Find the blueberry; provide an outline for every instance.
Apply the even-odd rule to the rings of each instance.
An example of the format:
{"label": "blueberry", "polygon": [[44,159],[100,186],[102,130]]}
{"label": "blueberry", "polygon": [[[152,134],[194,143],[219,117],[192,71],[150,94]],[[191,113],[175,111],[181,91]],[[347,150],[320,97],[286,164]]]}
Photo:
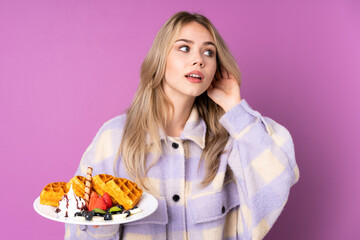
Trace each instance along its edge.
{"label": "blueberry", "polygon": [[76,212],[74,215],[74,217],[81,216],[83,216],[81,212]]}
{"label": "blueberry", "polygon": [[105,214],[97,212],[92,212],[92,215],[95,216],[104,216]]}
{"label": "blueberry", "polygon": [[106,213],[104,216],[104,220],[112,220],[112,215],[110,213]]}
{"label": "blueberry", "polygon": [[129,217],[131,214],[129,210],[124,211],[124,214],[127,214],[126,217]]}
{"label": "blueberry", "polygon": [[126,209],[122,206],[124,205],[118,205],[117,207],[121,209],[123,211]]}
{"label": "blueberry", "polygon": [[98,208],[94,208],[91,212],[93,215],[94,216],[104,216],[106,213],[107,212],[103,210]]}
{"label": "blueberry", "polygon": [[137,208],[139,207],[135,206],[130,210],[138,209]]}
{"label": "blueberry", "polygon": [[91,221],[93,217],[93,214],[89,212],[85,214],[85,219],[89,221]]}
{"label": "blueberry", "polygon": [[115,211],[111,212],[111,214],[122,214],[124,212],[122,211]]}

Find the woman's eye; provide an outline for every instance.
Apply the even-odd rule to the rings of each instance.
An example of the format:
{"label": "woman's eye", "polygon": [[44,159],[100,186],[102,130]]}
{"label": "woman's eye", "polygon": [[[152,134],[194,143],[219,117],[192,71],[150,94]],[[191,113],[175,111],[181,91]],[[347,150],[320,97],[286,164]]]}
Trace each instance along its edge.
{"label": "woman's eye", "polygon": [[185,52],[189,52],[189,50],[190,50],[188,46],[182,46],[178,49],[181,51]]}
{"label": "woman's eye", "polygon": [[205,55],[210,57],[213,56],[214,52],[215,51],[210,50],[206,50],[205,53]]}

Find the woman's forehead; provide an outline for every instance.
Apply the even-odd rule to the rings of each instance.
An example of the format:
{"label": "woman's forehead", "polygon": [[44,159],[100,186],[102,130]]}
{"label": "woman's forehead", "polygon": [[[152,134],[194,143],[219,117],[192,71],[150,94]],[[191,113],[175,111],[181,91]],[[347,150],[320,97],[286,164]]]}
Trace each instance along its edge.
{"label": "woman's forehead", "polygon": [[202,25],[196,22],[191,22],[186,24],[180,28],[179,32],[175,38],[175,41],[179,39],[186,39],[195,42],[195,43],[200,42],[214,42],[214,39],[210,32]]}

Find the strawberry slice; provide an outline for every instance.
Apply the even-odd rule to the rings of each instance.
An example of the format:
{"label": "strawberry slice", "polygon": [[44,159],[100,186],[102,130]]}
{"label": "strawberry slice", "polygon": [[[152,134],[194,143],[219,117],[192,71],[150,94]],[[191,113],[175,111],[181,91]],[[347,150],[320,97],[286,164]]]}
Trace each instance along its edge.
{"label": "strawberry slice", "polygon": [[94,196],[98,196],[98,195],[93,189],[91,192],[90,199]]}
{"label": "strawberry slice", "polygon": [[106,211],[107,207],[106,203],[103,198],[99,197],[101,198],[98,198],[95,204],[94,208],[98,208],[103,210]]}
{"label": "strawberry slice", "polygon": [[95,205],[97,201],[99,198],[98,194],[94,192],[93,193],[92,191],[91,196],[89,203],[88,210],[91,211],[95,208]]}
{"label": "strawberry slice", "polygon": [[102,196],[103,199],[107,206],[107,208],[111,208],[113,204],[112,205],[112,201],[111,198],[109,194],[105,192]]}

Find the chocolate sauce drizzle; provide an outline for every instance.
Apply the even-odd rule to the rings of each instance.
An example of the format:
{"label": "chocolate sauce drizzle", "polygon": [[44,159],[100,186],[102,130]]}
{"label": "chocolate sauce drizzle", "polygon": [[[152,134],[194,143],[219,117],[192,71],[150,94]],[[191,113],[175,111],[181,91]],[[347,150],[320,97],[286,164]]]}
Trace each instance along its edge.
{"label": "chocolate sauce drizzle", "polygon": [[[74,192],[76,203],[77,208],[81,211],[81,210],[85,209],[85,204],[83,202],[79,202],[78,198],[75,194]],[[67,195],[68,194],[65,194],[60,201],[62,201],[65,197],[66,201],[66,209],[68,209],[69,205],[69,199]],[[61,212],[61,209],[57,207],[55,211],[57,213]],[[66,217],[68,217],[68,211],[66,211],[65,216]],[[81,206],[78,205],[81,204]]]}

